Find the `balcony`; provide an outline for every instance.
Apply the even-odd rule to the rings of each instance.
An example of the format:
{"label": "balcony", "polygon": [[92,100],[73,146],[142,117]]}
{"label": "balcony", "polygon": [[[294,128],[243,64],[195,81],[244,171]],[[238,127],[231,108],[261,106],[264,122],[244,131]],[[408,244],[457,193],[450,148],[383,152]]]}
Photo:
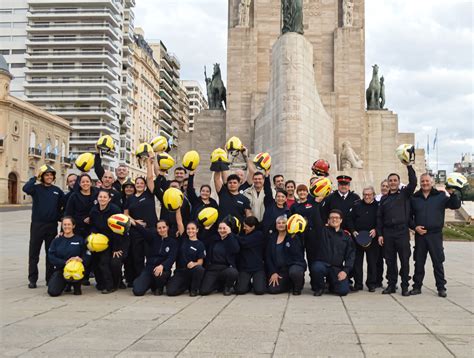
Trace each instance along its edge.
{"label": "balcony", "polygon": [[50,34],[54,32],[67,33],[67,32],[76,33],[80,32],[81,33],[91,32],[96,33],[101,31],[105,32],[109,35],[115,40],[119,40],[119,35],[116,31],[113,26],[107,23],[103,22],[101,23],[64,23],[34,24],[27,25],[26,29],[28,33],[37,34]]}
{"label": "balcony", "polygon": [[118,127],[110,123],[93,121],[83,121],[79,122],[72,122],[71,125],[72,129],[76,131],[87,131],[85,130],[99,131],[104,134],[114,134],[118,132]]}
{"label": "balcony", "polygon": [[[44,107],[45,110],[49,112],[60,116],[67,117],[75,117],[88,118],[86,117],[98,118],[105,117],[112,121],[119,118],[118,114],[111,110],[111,109],[95,107]],[[93,123],[100,123],[98,122],[90,122]]]}
{"label": "balcony", "polygon": [[101,75],[108,78],[112,80],[116,80],[119,76],[117,72],[111,67],[106,65],[93,65],[85,63],[81,65],[52,65],[48,66],[40,65],[35,65],[27,66],[27,69],[25,70],[25,74],[30,75],[42,74],[47,75],[51,75],[72,74],[80,76],[93,75]]}
{"label": "balcony", "polygon": [[45,160],[48,162],[55,162],[57,157],[58,156],[54,153],[45,153]]}
{"label": "balcony", "polygon": [[42,150],[34,147],[29,147],[28,149],[28,153],[29,157],[40,159],[42,155]]}
{"label": "balcony", "polygon": [[119,62],[113,56],[109,51],[88,51],[84,49],[80,51],[68,51],[64,50],[58,51],[50,51],[46,50],[42,51],[32,51],[25,54],[25,58],[31,63],[38,61],[44,62],[48,60],[56,60],[54,61],[63,60],[98,60],[102,62],[107,63],[115,67],[119,67]]}
{"label": "balcony", "polygon": [[40,103],[63,102],[84,102],[88,103],[93,102],[108,102],[111,106],[118,105],[119,101],[107,94],[79,94],[75,93],[67,94],[36,94],[32,95],[28,93],[25,93],[26,97],[29,102]]}
{"label": "balcony", "polygon": [[31,48],[32,47],[43,47],[56,46],[54,47],[65,46],[70,47],[72,44],[76,46],[98,46],[106,48],[114,53],[118,53],[119,48],[114,42],[115,40],[107,36],[72,36],[68,37],[64,36],[65,37],[29,37],[26,41],[26,45]]}
{"label": "balcony", "polygon": [[90,88],[108,90],[109,93],[116,93],[116,87],[111,84],[110,81],[103,79],[58,79],[38,80],[34,79],[32,80],[28,80],[24,86],[26,88],[44,89],[49,88],[82,88],[86,89]]}
{"label": "balcony", "polygon": [[61,159],[61,164],[67,167],[70,167],[72,165],[72,161],[71,158],[62,156]]}
{"label": "balcony", "polygon": [[[108,8],[76,9],[68,9],[66,8],[62,9],[40,8],[36,9],[30,5],[34,5],[37,1],[33,0],[29,0],[30,9],[27,14],[27,18],[32,20],[47,19],[51,20],[52,19],[56,20],[61,19],[88,19],[86,20],[95,19],[101,19],[112,22],[113,26],[119,26],[118,19],[119,21],[119,14],[118,10],[114,11]],[[42,1],[38,3],[45,3]]]}

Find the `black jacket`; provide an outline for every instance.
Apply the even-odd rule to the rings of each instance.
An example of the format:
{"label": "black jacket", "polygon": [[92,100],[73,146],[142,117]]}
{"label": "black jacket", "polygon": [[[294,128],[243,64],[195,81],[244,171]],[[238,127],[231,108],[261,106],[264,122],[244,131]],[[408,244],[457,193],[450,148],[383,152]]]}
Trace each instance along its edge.
{"label": "black jacket", "polygon": [[150,243],[149,247],[149,251],[146,257],[146,270],[152,271],[156,266],[163,265],[165,271],[170,271],[176,260],[179,248],[179,240],[171,237],[163,238],[154,231],[150,231],[140,225],[136,225],[135,227],[141,234]]}
{"label": "black jacket", "polygon": [[64,193],[60,188],[54,185],[48,186],[42,184],[36,184],[37,178],[33,176],[23,187],[23,192],[31,196],[33,200],[31,222],[52,223],[57,222],[61,217],[64,204]]}
{"label": "black jacket", "polygon": [[[67,260],[72,257],[80,256],[85,262],[86,255],[86,244],[84,239],[81,236],[75,235],[73,237],[67,238],[63,236],[59,236],[53,240],[50,247],[48,251],[48,259],[57,269],[62,268],[65,266]],[[86,264],[84,261],[84,266]]]}
{"label": "black jacket", "polygon": [[344,230],[348,229],[347,222],[347,218],[349,214],[350,210],[356,201],[360,200],[359,195],[351,191],[347,193],[346,199],[342,198],[338,191],[333,191],[321,204],[321,211],[323,222],[326,223],[328,219],[330,210],[337,209],[343,212],[343,220],[341,226]]}
{"label": "black jacket", "polygon": [[265,208],[264,215],[262,219],[262,225],[263,231],[265,235],[269,235],[275,231],[276,220],[279,216],[286,215],[288,218],[290,211],[285,204],[283,208],[279,208],[276,204],[274,199],[269,176],[266,175],[264,183],[264,204]]}
{"label": "black jacket", "polygon": [[65,213],[66,216],[72,216],[76,222],[76,231],[82,235],[88,235],[90,232],[90,225],[85,223],[84,221],[90,214],[91,209],[93,208],[96,203],[98,188],[91,188],[91,195],[84,195],[79,191],[73,192],[68,201],[66,206]]}
{"label": "black jacket", "polygon": [[355,202],[353,206],[350,210],[347,220],[347,227],[352,234],[355,231],[369,231],[376,228],[377,220],[378,202],[374,200],[372,203],[368,204],[363,200],[358,200],[360,201]]}
{"label": "black jacket", "polygon": [[109,228],[107,220],[111,215],[123,213],[122,212],[119,207],[111,203],[110,202],[104,210],[100,210],[99,204],[94,205],[89,214],[90,220],[91,232],[96,233],[100,233],[106,236],[109,240],[109,246],[112,251],[127,251],[129,244],[129,238],[128,233],[125,235],[120,235],[115,233]]}
{"label": "black jacket", "polygon": [[225,263],[227,266],[236,268],[237,255],[240,249],[239,242],[237,236],[231,233],[223,241],[219,235],[215,236],[213,241],[210,246],[206,257],[206,261],[207,265],[216,264],[223,264],[214,262],[213,253],[217,245],[224,245],[226,254]]}
{"label": "black jacket", "polygon": [[[94,166],[94,170],[99,180],[102,180],[103,174],[104,176],[105,171],[102,166],[101,161],[101,157],[99,153],[95,153]],[[122,189],[122,185],[118,179],[117,180],[116,179],[112,185],[112,186],[117,192],[121,193]],[[118,202],[114,201],[115,204],[119,206]]]}
{"label": "black jacket", "polygon": [[251,273],[259,271],[264,270],[264,262],[265,242],[265,238],[263,233],[259,230],[255,230],[247,235],[242,235],[238,238],[240,246],[240,250],[238,258],[238,265],[239,271],[249,272]]}
{"label": "black jacket", "polygon": [[379,207],[377,215],[377,232],[379,236],[384,236],[384,228],[400,228],[409,227],[411,207],[410,206],[410,199],[414,192],[417,184],[416,174],[412,166],[407,166],[409,181],[408,185],[394,193],[388,193],[387,195],[383,196],[379,204]]}
{"label": "black jacket", "polygon": [[314,230],[310,231],[310,236],[308,241],[317,247],[314,258],[308,258],[309,262],[316,261],[322,261],[327,263],[344,271],[349,274],[354,265],[355,257],[355,247],[353,241],[348,233],[341,229],[337,231],[329,226],[325,226],[321,218],[320,209],[319,205],[315,207],[312,220]]}
{"label": "black jacket", "polygon": [[275,273],[288,270],[288,266],[296,265],[301,266],[305,271],[307,267],[304,257],[304,248],[302,236],[297,234],[293,236],[287,234],[283,243],[284,247],[284,252],[286,260],[286,267],[278,267],[276,263],[276,249],[278,236],[278,232],[274,232],[270,237],[266,249],[265,260],[267,275],[270,276]]}
{"label": "black jacket", "polygon": [[433,188],[427,197],[425,198],[421,190],[416,192],[411,199],[411,208],[412,222],[410,226],[413,230],[417,226],[422,226],[430,233],[434,233],[441,232],[444,226],[445,212],[446,209],[458,209],[461,205],[461,201],[456,191],[448,197],[445,193]]}
{"label": "black jacket", "polygon": [[200,197],[196,193],[194,186],[194,175],[190,174],[188,178],[188,184],[186,192],[187,199],[188,199],[191,206],[191,212],[190,216],[191,220],[197,221],[197,216],[201,210],[208,207],[212,207],[218,210],[218,204],[213,198],[209,198],[209,204],[204,203]]}

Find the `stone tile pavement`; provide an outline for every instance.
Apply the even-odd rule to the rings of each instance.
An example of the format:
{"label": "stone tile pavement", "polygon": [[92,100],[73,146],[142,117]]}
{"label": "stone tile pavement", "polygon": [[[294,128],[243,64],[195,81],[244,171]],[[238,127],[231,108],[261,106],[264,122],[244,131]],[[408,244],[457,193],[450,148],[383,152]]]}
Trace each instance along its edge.
{"label": "stone tile pavement", "polygon": [[[329,295],[314,298],[307,287],[301,296],[283,295],[257,297],[253,295],[225,297],[219,294],[193,298],[184,295],[176,298],[150,296],[134,297],[128,289],[104,296],[91,287],[84,288],[82,297],[65,294],[57,298],[49,298],[42,280],[36,290],[27,289],[26,270],[30,211],[0,212],[0,351],[2,356],[42,357],[62,357],[69,354],[77,356],[160,357],[303,357],[329,356],[372,357],[378,356],[441,357],[473,357],[473,337],[473,244],[461,242],[447,242],[445,246],[447,261],[448,299],[437,298],[429,261],[423,295],[404,298],[399,293],[388,296],[364,291],[341,298]],[[40,263],[40,275],[44,276],[43,259]]]}

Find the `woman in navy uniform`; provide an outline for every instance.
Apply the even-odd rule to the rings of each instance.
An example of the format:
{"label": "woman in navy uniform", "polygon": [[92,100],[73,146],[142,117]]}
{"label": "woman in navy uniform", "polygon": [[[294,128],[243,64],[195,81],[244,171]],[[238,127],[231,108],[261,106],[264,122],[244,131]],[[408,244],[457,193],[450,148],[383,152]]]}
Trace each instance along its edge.
{"label": "woman in navy uniform", "polygon": [[267,171],[265,176],[264,187],[264,195],[265,193],[264,201],[265,211],[263,216],[262,223],[263,231],[265,235],[271,235],[275,230],[275,220],[279,217],[284,215],[288,216],[290,212],[287,206],[287,192],[283,189],[277,188],[275,194],[275,198],[273,198],[273,193],[271,188],[270,177],[270,173],[271,172]]}
{"label": "woman in navy uniform", "polygon": [[201,195],[197,196],[194,186],[194,181],[195,171],[190,171],[188,179],[188,184],[186,190],[187,197],[191,205],[191,214],[190,219],[197,222],[197,217],[199,212],[203,209],[207,207],[212,207],[218,210],[218,204],[214,199],[210,197],[212,192],[210,185],[205,184],[200,187],[200,194]]}
{"label": "woman in navy uniform", "polygon": [[[64,267],[70,260],[74,259],[83,262],[85,261],[86,251],[86,245],[84,239],[74,232],[75,226],[75,222],[73,218],[69,216],[65,216],[62,221],[62,234],[54,239],[48,251],[48,257],[50,261],[54,266],[55,270],[48,283],[48,294],[53,297],[61,295],[68,283],[63,276]],[[74,291],[74,295],[81,295],[81,281],[71,283]]]}
{"label": "woman in navy uniform", "polygon": [[304,258],[304,248],[302,238],[300,234],[292,235],[287,234],[287,220],[286,216],[281,216],[276,219],[276,231],[272,233],[269,239],[266,251],[266,258],[265,262],[267,267],[268,283],[268,292],[272,294],[276,294],[290,291],[292,289],[293,295],[300,295],[304,285],[304,276],[306,269],[306,262]]}

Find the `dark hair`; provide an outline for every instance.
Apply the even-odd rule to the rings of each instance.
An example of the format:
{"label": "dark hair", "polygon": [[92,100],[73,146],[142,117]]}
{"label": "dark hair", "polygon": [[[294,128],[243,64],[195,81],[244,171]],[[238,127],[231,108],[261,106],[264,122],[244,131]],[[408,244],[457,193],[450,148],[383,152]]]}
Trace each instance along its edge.
{"label": "dark hair", "polygon": [[203,184],[202,186],[201,184],[200,190],[201,192],[203,188],[208,188],[211,193],[212,191],[212,190],[211,186],[207,184]]}
{"label": "dark hair", "polygon": [[254,216],[249,216],[244,219],[244,224],[251,227],[257,227],[259,223],[258,219]]}
{"label": "dark hair", "polygon": [[66,180],[67,180],[72,176],[76,176],[77,179],[77,174],[73,173],[71,173],[67,175]]}
{"label": "dark hair", "polygon": [[181,184],[178,180],[174,179],[168,181],[169,185],[172,183],[177,183],[180,187],[181,185]]}
{"label": "dark hair", "polygon": [[388,180],[391,176],[395,176],[399,179],[397,180],[400,180],[400,178],[399,174],[395,173],[390,173],[387,178]]}
{"label": "dark hair", "polygon": [[280,178],[284,178],[284,176],[280,174],[275,174],[277,175],[274,175],[272,179],[273,183],[274,185],[275,183],[277,178],[282,177]]}
{"label": "dark hair", "polygon": [[97,197],[99,196],[101,192],[103,192],[108,193],[106,194],[110,197],[108,198],[111,198],[111,194],[109,190],[100,188],[98,191]]}
{"label": "dark hair", "polygon": [[230,175],[229,175],[227,179],[227,183],[232,180],[237,180],[240,184],[240,177],[236,174],[232,174]]}
{"label": "dark hair", "polygon": [[197,222],[192,220],[190,221],[186,224],[186,228],[191,224],[196,226],[197,230],[199,230],[199,226]]}
{"label": "dark hair", "polygon": [[76,223],[75,219],[71,216],[65,216],[61,219],[61,223],[65,220],[70,220],[75,227]]}
{"label": "dark hair", "polygon": [[287,180],[285,183],[285,187],[289,184],[291,183],[296,189],[296,185],[295,181],[291,180]]}
{"label": "dark hair", "polygon": [[89,178],[89,179],[92,183],[92,180],[91,176],[87,173],[82,173],[79,177],[79,184],[80,184],[83,177],[85,177]]}
{"label": "dark hair", "polygon": [[169,222],[168,224],[167,220],[163,219],[159,219],[157,222],[157,226],[159,223],[165,223],[166,226],[169,227]]}
{"label": "dark hair", "polygon": [[343,218],[343,212],[341,210],[337,209],[333,209],[329,211],[329,215],[333,213],[335,213],[339,215],[342,220]]}
{"label": "dark hair", "polygon": [[262,172],[258,171],[256,171],[253,175],[253,177],[260,176],[264,177],[264,174]]}
{"label": "dark hair", "polygon": [[175,172],[179,170],[181,170],[185,172],[186,173],[187,173],[186,169],[183,167],[177,167],[174,169],[174,173]]}
{"label": "dark hair", "polygon": [[144,177],[140,176],[135,179],[135,183],[139,180],[143,180],[143,181],[146,186],[147,182],[146,179]]}
{"label": "dark hair", "polygon": [[276,194],[281,193],[287,197],[288,195],[287,191],[283,189],[279,188],[278,188],[274,191],[276,192],[275,195],[276,198]]}

